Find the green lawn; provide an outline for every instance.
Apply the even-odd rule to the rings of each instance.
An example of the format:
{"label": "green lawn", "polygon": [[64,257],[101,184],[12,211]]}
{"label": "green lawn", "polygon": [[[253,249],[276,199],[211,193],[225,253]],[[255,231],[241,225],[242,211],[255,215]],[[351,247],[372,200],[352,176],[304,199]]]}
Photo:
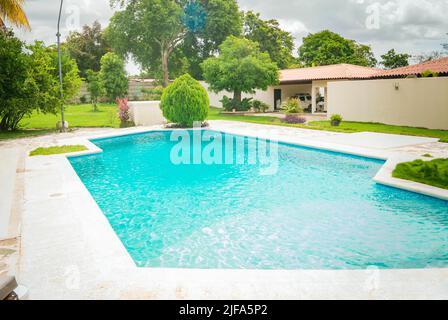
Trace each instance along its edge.
{"label": "green lawn", "polygon": [[226,114],[220,114],[220,109],[216,108],[211,108],[209,119],[212,120],[219,120],[238,121],[254,123],[266,124],[319,130],[351,133],[368,131],[371,132],[395,134],[430,137],[439,138],[441,142],[448,142],[448,130],[435,130],[420,128],[387,125],[375,123],[347,122],[343,121],[339,127],[335,127],[331,126],[330,121],[315,121],[311,122],[307,125],[293,124],[286,124],[281,122],[280,119],[273,117],[265,117],[249,116]]}
{"label": "green lawn", "polygon": [[[91,104],[82,104],[80,105],[70,105],[65,107],[65,118],[68,122],[70,128],[87,127],[111,127],[118,128],[120,123],[117,114],[118,113],[116,104],[98,104],[98,112],[94,112]],[[51,114],[44,114],[34,113],[29,117],[24,118],[20,123],[20,127],[24,129],[52,129],[56,127],[56,124],[61,118],[60,114],[55,115]]]}
{"label": "green lawn", "polygon": [[417,182],[441,188],[448,189],[448,159],[434,159],[436,160],[428,161],[416,160],[416,161],[398,164],[396,168],[393,172],[393,177]]}
{"label": "green lawn", "polygon": [[[91,104],[81,104],[79,105],[68,105],[65,109],[65,118],[69,123],[69,128],[92,127],[109,127],[118,128],[120,124],[117,114],[118,112],[116,104],[98,104],[98,112],[94,112]],[[61,118],[60,114],[44,114],[35,112],[31,116],[23,118],[19,125],[21,129],[15,132],[0,132],[0,140],[13,139],[43,135],[56,131],[56,124]]]}
{"label": "green lawn", "polygon": [[[430,137],[438,138],[443,142],[448,142],[448,131],[388,125],[374,123],[344,122],[338,127],[331,126],[329,121],[315,121],[305,125],[282,123],[277,117],[263,117],[225,114],[221,114],[221,109],[215,108],[211,108],[208,120],[224,120],[294,127],[310,129],[352,133],[365,131]],[[120,124],[117,114],[117,106],[114,104],[99,104],[99,112],[93,112],[91,104],[84,104],[82,105],[70,105],[66,107],[66,119],[69,123],[70,128],[87,127],[109,127],[118,128]],[[20,130],[16,132],[0,132],[0,140],[21,138],[41,135],[50,133],[55,131],[56,124],[60,119],[60,115],[44,114],[35,113],[30,117],[24,118],[20,124]]]}
{"label": "green lawn", "polygon": [[30,156],[50,155],[61,154],[70,153],[88,150],[85,146],[81,145],[71,145],[67,146],[59,146],[44,148],[38,148],[30,152]]}

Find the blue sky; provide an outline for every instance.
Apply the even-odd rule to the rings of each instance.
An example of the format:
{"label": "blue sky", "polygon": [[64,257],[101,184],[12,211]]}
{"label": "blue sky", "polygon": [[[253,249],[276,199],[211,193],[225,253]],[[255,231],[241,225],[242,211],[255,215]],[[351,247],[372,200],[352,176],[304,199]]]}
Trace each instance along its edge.
{"label": "blue sky", "polygon": [[[262,17],[266,19],[274,18],[280,21],[282,27],[292,33],[296,40],[296,44],[300,45],[302,38],[311,32],[317,32],[327,28],[359,42],[371,45],[377,58],[393,47],[400,52],[406,52],[414,55],[434,51],[441,51],[441,42],[448,42],[448,20],[445,15],[448,10],[448,0],[292,0],[238,0],[242,10],[251,10],[261,13]],[[48,44],[56,42],[55,32],[59,0],[27,0],[25,6],[33,31],[29,33],[18,31],[19,36],[28,41],[43,40]],[[69,31],[79,29],[83,25],[99,20],[105,27],[113,12],[109,5],[109,0],[65,0],[64,16],[62,26],[63,37],[67,35]],[[137,73],[139,68],[130,62],[127,69],[131,73]]]}

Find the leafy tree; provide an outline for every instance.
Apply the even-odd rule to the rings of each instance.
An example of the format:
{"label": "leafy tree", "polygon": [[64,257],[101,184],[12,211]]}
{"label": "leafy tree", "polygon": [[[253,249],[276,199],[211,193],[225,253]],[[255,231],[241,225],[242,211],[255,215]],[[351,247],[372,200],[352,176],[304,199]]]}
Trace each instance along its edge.
{"label": "leafy tree", "polygon": [[88,70],[87,73],[87,89],[90,95],[91,100],[93,107],[93,111],[98,111],[97,106],[97,105],[99,98],[105,94],[105,90],[102,82],[99,73],[92,70]]}
{"label": "leafy tree", "polygon": [[417,63],[422,63],[443,58],[445,56],[442,52],[438,51],[433,51],[428,53],[424,53],[417,55],[413,56],[413,60]]}
{"label": "leafy tree", "polygon": [[203,8],[204,14],[204,19],[202,27],[200,23],[193,29],[189,28],[186,36],[181,47],[183,53],[188,60],[189,68],[189,72],[194,78],[201,79],[203,78],[200,64],[206,59],[217,53],[219,46],[229,35],[240,36],[242,31],[242,18],[239,9],[238,4],[236,0],[197,0],[196,2]]}
{"label": "leafy tree", "polygon": [[25,13],[23,7],[24,0],[0,0],[0,30],[6,31],[5,20],[7,20],[15,26],[24,28],[30,30],[29,22]]}
{"label": "leafy tree", "polygon": [[256,89],[266,90],[268,86],[278,83],[279,77],[279,73],[277,65],[271,61],[268,53],[261,52],[258,44],[247,39],[230,36],[223,43],[220,47],[220,55],[217,57],[212,57],[206,60],[202,65],[205,80],[210,84],[210,88],[217,92],[225,90],[234,92],[234,103],[238,105],[241,104],[242,91],[252,93]]}
{"label": "leafy tree", "polygon": [[408,66],[409,64],[409,59],[411,55],[405,53],[401,54],[396,53],[394,49],[391,49],[385,54],[381,56],[382,59],[381,64],[387,69],[391,69]]}
{"label": "leafy tree", "polygon": [[185,32],[183,9],[179,1],[173,0],[135,0],[127,2],[124,10],[116,12],[112,18],[107,31],[107,37],[111,42],[112,47],[119,53],[124,56],[132,55],[135,61],[139,63],[144,69],[149,69],[153,66],[154,60],[161,62],[161,67],[163,75],[163,86],[169,85],[169,68],[168,63],[173,50],[177,48],[185,36]]}
{"label": "leafy tree", "polygon": [[120,57],[113,53],[106,53],[101,59],[101,63],[100,78],[104,86],[105,93],[109,100],[109,101],[113,102],[118,98],[122,98],[126,95],[128,88],[128,79],[126,75],[125,66],[123,61]]}
{"label": "leafy tree", "polygon": [[209,98],[206,90],[200,83],[188,74],[185,74],[177,79],[164,90],[161,100],[161,109],[165,118],[184,127],[192,127],[195,121],[204,121],[207,117],[209,109]]}
{"label": "leafy tree", "polygon": [[306,66],[321,65],[325,65],[345,63],[353,64],[357,65],[374,67],[377,63],[377,62],[369,46],[363,45],[356,42],[356,41],[344,38],[338,34],[327,30],[321,32],[309,35],[303,39],[303,43],[299,49],[299,60]]}
{"label": "leafy tree", "polygon": [[263,20],[260,18],[260,14],[249,11],[244,15],[244,31],[245,37],[260,44],[260,50],[269,53],[271,60],[275,62],[279,68],[284,69],[288,68],[293,64],[295,59],[292,54],[294,47],[294,40],[292,34],[281,29],[277,20]]}
{"label": "leafy tree", "polygon": [[[72,98],[76,97],[79,92],[82,82],[82,80],[79,75],[79,70],[75,60],[69,56],[68,52],[62,51],[61,59],[63,79],[63,85],[64,103],[71,100]],[[47,48],[48,52],[52,59],[53,68],[52,70],[52,74],[59,82],[59,75],[58,54],[56,46],[52,46]]]}
{"label": "leafy tree", "polygon": [[55,69],[53,59],[48,49],[44,47],[42,43],[38,42],[32,45],[26,47],[24,43],[17,39],[12,32],[8,31],[4,33],[0,31],[0,130],[17,130],[20,121],[25,115],[29,115],[34,111],[38,111],[44,113],[56,113],[61,104],[58,79],[54,75]]}
{"label": "leafy tree", "polygon": [[81,76],[85,79],[88,70],[92,70],[96,72],[100,71],[100,61],[103,55],[110,51],[110,47],[105,39],[100,22],[95,21],[92,26],[84,25],[81,32],[70,32],[70,33],[64,45],[71,57],[75,59],[79,68]]}

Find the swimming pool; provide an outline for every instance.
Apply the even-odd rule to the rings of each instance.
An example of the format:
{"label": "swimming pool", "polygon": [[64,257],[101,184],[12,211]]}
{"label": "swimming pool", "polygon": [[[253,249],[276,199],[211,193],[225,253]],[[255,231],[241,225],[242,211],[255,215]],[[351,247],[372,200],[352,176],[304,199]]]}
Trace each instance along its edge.
{"label": "swimming pool", "polygon": [[[92,141],[104,151],[100,154],[70,158],[71,164],[100,207],[136,264],[141,267],[255,269],[360,269],[372,266],[383,268],[409,268],[448,267],[448,202],[376,184],[371,180],[385,162],[355,156],[282,144],[278,146],[278,166],[274,174],[262,174],[263,163],[203,164],[173,164],[171,152],[178,142],[170,141],[171,132],[165,131],[119,137]],[[191,157],[207,148],[205,143],[198,148],[192,145],[190,152]],[[253,138],[244,138],[244,150],[247,154]],[[238,139],[234,136],[215,133],[225,139]],[[232,150],[237,153],[236,144]]]}

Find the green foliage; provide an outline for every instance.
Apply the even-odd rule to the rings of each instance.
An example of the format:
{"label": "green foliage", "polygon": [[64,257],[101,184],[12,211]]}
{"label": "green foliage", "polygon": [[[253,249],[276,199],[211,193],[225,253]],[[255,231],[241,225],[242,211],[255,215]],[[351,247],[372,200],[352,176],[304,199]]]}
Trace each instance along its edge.
{"label": "green foliage", "polygon": [[67,145],[63,146],[59,146],[43,148],[43,147],[38,148],[30,152],[29,156],[43,156],[48,155],[63,154],[77,152],[88,150],[86,146],[80,145]]}
{"label": "green foliage", "polygon": [[87,76],[87,89],[90,95],[91,101],[93,105],[93,111],[98,111],[97,106],[98,101],[100,97],[102,97],[105,93],[104,85],[103,84],[100,76],[99,73],[92,70],[87,70],[86,74]]}
{"label": "green foliage", "polygon": [[205,13],[205,24],[203,28],[195,31],[196,32],[189,31],[186,36],[185,40],[182,45],[182,51],[184,55],[188,60],[189,66],[189,72],[195,79],[204,79],[200,65],[203,61],[215,54],[219,47],[229,35],[240,36],[242,31],[242,19],[239,10],[237,0],[197,0],[196,2],[202,5]]}
{"label": "green foliage", "polygon": [[12,32],[0,32],[0,130],[4,131],[13,130],[17,130],[20,121],[25,115],[29,115],[36,110],[43,113],[56,112],[61,104],[58,80],[55,74],[55,68],[53,58],[49,49],[44,47],[42,43],[36,42],[35,44],[26,47],[24,43],[15,37]]}
{"label": "green foliage", "polygon": [[303,113],[303,109],[301,106],[300,100],[295,98],[290,98],[282,104],[282,110],[284,110],[284,112],[288,114],[292,114]]}
{"label": "green foliage", "polygon": [[341,115],[337,114],[333,114],[330,118],[330,121],[333,122],[339,122],[339,123],[343,121],[343,119]]}
{"label": "green foliage", "polygon": [[265,113],[270,107],[269,105],[264,102],[263,102],[259,100],[253,100],[252,103],[252,107],[256,110],[254,111]]}
{"label": "green foliage", "polygon": [[109,26],[106,31],[106,37],[115,51],[124,57],[132,55],[133,59],[141,65],[142,69],[153,71],[162,70],[162,77],[164,86],[167,86],[169,82],[169,73],[168,64],[171,54],[180,44],[185,36],[186,31],[183,22],[183,9],[181,3],[175,0],[136,0],[127,2],[124,10],[116,12],[111,19]]}
{"label": "green foliage", "polygon": [[412,162],[398,164],[396,168],[393,172],[393,177],[413,181],[430,185],[441,188],[448,189],[448,159],[437,159],[430,161],[416,160]]}
{"label": "green foliage", "polygon": [[391,69],[408,66],[409,64],[409,60],[411,57],[411,55],[405,53],[401,54],[396,53],[394,49],[391,49],[385,54],[380,57],[382,58],[381,65],[382,65],[387,69]]}
{"label": "green foliage", "polygon": [[92,70],[96,72],[100,71],[100,60],[106,53],[110,51],[110,47],[105,38],[99,22],[95,21],[92,26],[84,25],[81,32],[75,31],[70,32],[64,45],[64,47],[72,58],[76,60],[80,73],[83,78],[87,78],[87,71]]}
{"label": "green foliage", "polygon": [[177,79],[164,90],[161,101],[161,109],[165,118],[172,122],[185,127],[192,127],[194,122],[199,121],[203,121],[207,118],[209,109],[209,100],[207,92],[198,81],[192,78],[189,74],[185,74]]}
{"label": "green foliage", "polygon": [[220,55],[217,57],[213,57],[206,60],[202,65],[204,72],[204,78],[210,85],[211,90],[218,92],[224,90],[234,92],[234,102],[237,103],[241,101],[241,92],[253,93],[255,89],[259,89],[266,90],[268,86],[278,83],[279,75],[278,67],[271,60],[268,54],[260,51],[258,44],[246,39],[229,36],[220,47]]}
{"label": "green foliage", "polygon": [[426,70],[422,72],[421,75],[423,78],[434,77],[438,77],[439,75],[438,73],[431,70]]}
{"label": "green foliage", "polygon": [[261,52],[267,52],[273,62],[275,62],[280,69],[286,69],[295,63],[295,59],[292,54],[294,47],[294,39],[292,34],[281,29],[278,21],[274,19],[268,20],[263,20],[260,18],[260,14],[249,11],[244,14],[244,34],[247,39],[259,43]]}
{"label": "green foliage", "polygon": [[118,98],[123,98],[127,94],[128,86],[128,81],[123,60],[113,53],[106,53],[101,59],[101,63],[100,78],[104,86],[105,93],[111,103]]}
{"label": "green foliage", "polygon": [[299,49],[299,60],[306,66],[312,66],[327,65],[345,63],[357,65],[374,67],[377,63],[370,47],[365,45],[360,44],[353,40],[343,38],[343,37],[338,34],[327,30],[321,32],[309,35],[303,38],[303,43]]}
{"label": "green foliage", "polygon": [[155,86],[157,87],[146,89],[142,89],[142,93],[144,93],[144,100],[153,101],[158,101],[161,99],[164,89],[162,86]]}

